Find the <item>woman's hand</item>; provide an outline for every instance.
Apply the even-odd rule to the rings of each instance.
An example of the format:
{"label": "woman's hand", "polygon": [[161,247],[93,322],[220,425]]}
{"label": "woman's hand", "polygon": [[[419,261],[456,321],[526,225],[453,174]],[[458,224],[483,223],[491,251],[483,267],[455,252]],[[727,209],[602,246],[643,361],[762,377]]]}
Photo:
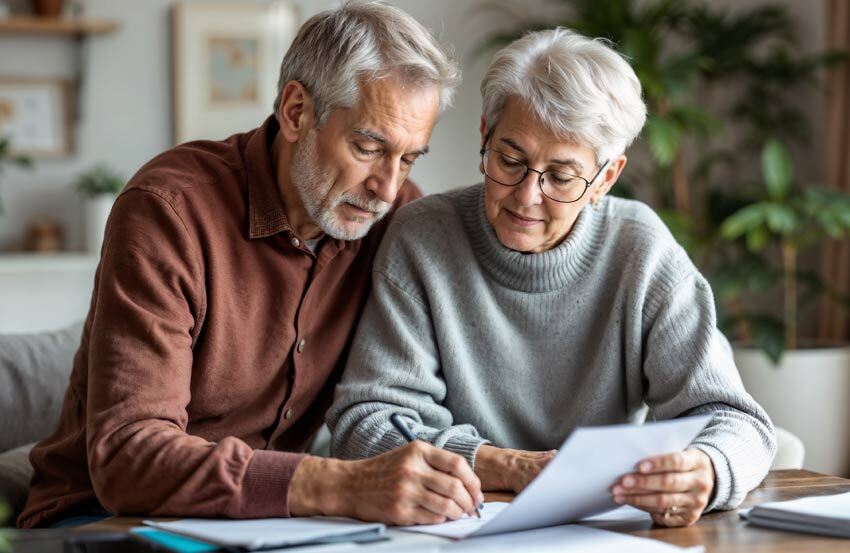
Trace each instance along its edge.
{"label": "woman's hand", "polygon": [[650,513],[655,523],[666,526],[689,526],[698,520],[709,501],[714,490],[715,476],[713,465],[708,455],[696,448],[690,448],[681,452],[643,459],[638,465],[638,472],[625,475],[611,489],[617,503],[630,505]]}
{"label": "woman's hand", "polygon": [[555,455],[556,450],[542,451],[528,451],[493,447],[495,446],[483,445],[478,449],[475,462],[475,472],[481,482],[481,491],[512,491],[519,494],[539,473]]}

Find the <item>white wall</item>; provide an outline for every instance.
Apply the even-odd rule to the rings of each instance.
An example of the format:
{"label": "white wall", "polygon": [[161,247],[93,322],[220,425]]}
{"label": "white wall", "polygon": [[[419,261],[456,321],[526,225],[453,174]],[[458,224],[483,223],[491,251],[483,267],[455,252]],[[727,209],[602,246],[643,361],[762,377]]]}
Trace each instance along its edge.
{"label": "white wall", "polygon": [[[75,156],[60,160],[39,160],[33,172],[10,168],[0,177],[0,193],[6,213],[0,216],[0,250],[18,249],[25,223],[33,216],[46,215],[60,220],[65,227],[67,249],[82,250],[82,203],[69,186],[77,172],[97,161],[106,161],[128,177],[148,159],[171,146],[170,61],[169,9],[174,0],[85,0],[86,15],[120,21],[122,27],[114,34],[92,38],[82,46],[85,70]],[[417,164],[413,176],[429,194],[477,181],[478,118],[480,113],[478,86],[488,59],[469,60],[471,47],[493,26],[493,14],[469,13],[478,2],[453,0],[391,0],[454,46],[464,66],[464,81],[452,110],[446,113],[432,136],[432,152]],[[71,77],[75,63],[75,42],[71,39],[0,35],[0,75],[42,77]],[[304,19],[335,4],[332,0],[295,0]],[[246,131],[262,121],[245,121]],[[545,0],[527,2],[532,7]]]}

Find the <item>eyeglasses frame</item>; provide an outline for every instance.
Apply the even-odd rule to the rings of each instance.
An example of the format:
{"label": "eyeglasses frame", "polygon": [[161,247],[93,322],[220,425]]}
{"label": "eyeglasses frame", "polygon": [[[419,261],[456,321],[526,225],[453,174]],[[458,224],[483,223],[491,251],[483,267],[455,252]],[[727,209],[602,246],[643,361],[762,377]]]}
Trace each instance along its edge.
{"label": "eyeglasses frame", "polygon": [[[579,175],[568,174],[585,182],[585,188],[581,195],[575,200],[559,200],[548,195],[543,188],[544,175],[547,173],[554,173],[569,174],[558,171],[541,171],[531,168],[524,162],[512,156],[498,150],[490,148],[482,147],[480,151],[484,175],[494,182],[503,186],[512,187],[519,186],[527,177],[530,172],[538,173],[539,177],[537,181],[541,192],[546,198],[559,203],[574,203],[580,201],[586,193],[589,188],[602,172],[610,160],[607,160],[600,164],[600,168],[591,180],[589,180]],[[486,169],[485,156],[488,151],[502,155],[524,166],[525,170],[521,179],[517,182],[513,184],[506,184],[497,180],[487,173]]]}

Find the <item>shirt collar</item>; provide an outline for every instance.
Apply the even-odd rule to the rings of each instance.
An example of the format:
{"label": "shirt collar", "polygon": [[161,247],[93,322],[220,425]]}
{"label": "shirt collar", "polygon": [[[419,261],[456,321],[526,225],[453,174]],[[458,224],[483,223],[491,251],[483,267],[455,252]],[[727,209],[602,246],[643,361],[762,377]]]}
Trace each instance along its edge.
{"label": "shirt collar", "polygon": [[249,235],[250,239],[267,237],[285,231],[291,232],[291,226],[286,216],[277,181],[276,169],[271,156],[272,143],[279,130],[278,122],[273,115],[267,118],[263,125],[256,129],[248,140],[246,147],[246,160],[248,184]]}

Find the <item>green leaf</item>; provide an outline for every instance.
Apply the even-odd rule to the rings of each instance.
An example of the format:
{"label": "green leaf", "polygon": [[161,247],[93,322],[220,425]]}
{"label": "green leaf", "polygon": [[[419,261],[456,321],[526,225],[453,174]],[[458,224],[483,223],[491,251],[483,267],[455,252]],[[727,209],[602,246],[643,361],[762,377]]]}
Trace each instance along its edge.
{"label": "green leaf", "polygon": [[670,111],[670,117],[676,121],[683,130],[688,131],[692,131],[703,136],[707,136],[723,128],[721,121],[708,112],[696,107],[682,105],[674,108]]}
{"label": "green leaf", "polygon": [[646,123],[647,136],[651,152],[660,166],[665,167],[669,167],[672,163],[679,148],[681,133],[679,129],[674,122],[668,119],[656,116],[651,116]]}
{"label": "green leaf", "polygon": [[720,230],[721,237],[728,240],[734,240],[762,225],[765,224],[766,215],[765,204],[761,203],[756,203],[743,208],[727,218],[722,224]]}
{"label": "green leaf", "polygon": [[760,349],[772,360],[775,365],[778,365],[785,348],[784,335],[784,324],[774,318],[766,316],[756,316],[751,318],[749,326],[751,331],[754,345]]}
{"label": "green leaf", "polygon": [[774,201],[781,201],[785,199],[790,190],[791,183],[793,178],[793,165],[787,150],[781,142],[775,139],[769,139],[762,150],[762,170],[769,198]]}
{"label": "green leaf", "polygon": [[793,209],[787,206],[779,204],[765,204],[767,225],[772,232],[786,236],[793,234],[799,228],[799,219]]}
{"label": "green leaf", "polygon": [[763,226],[758,226],[746,234],[747,244],[748,250],[755,252],[763,250],[766,246],[770,238],[768,230]]}

